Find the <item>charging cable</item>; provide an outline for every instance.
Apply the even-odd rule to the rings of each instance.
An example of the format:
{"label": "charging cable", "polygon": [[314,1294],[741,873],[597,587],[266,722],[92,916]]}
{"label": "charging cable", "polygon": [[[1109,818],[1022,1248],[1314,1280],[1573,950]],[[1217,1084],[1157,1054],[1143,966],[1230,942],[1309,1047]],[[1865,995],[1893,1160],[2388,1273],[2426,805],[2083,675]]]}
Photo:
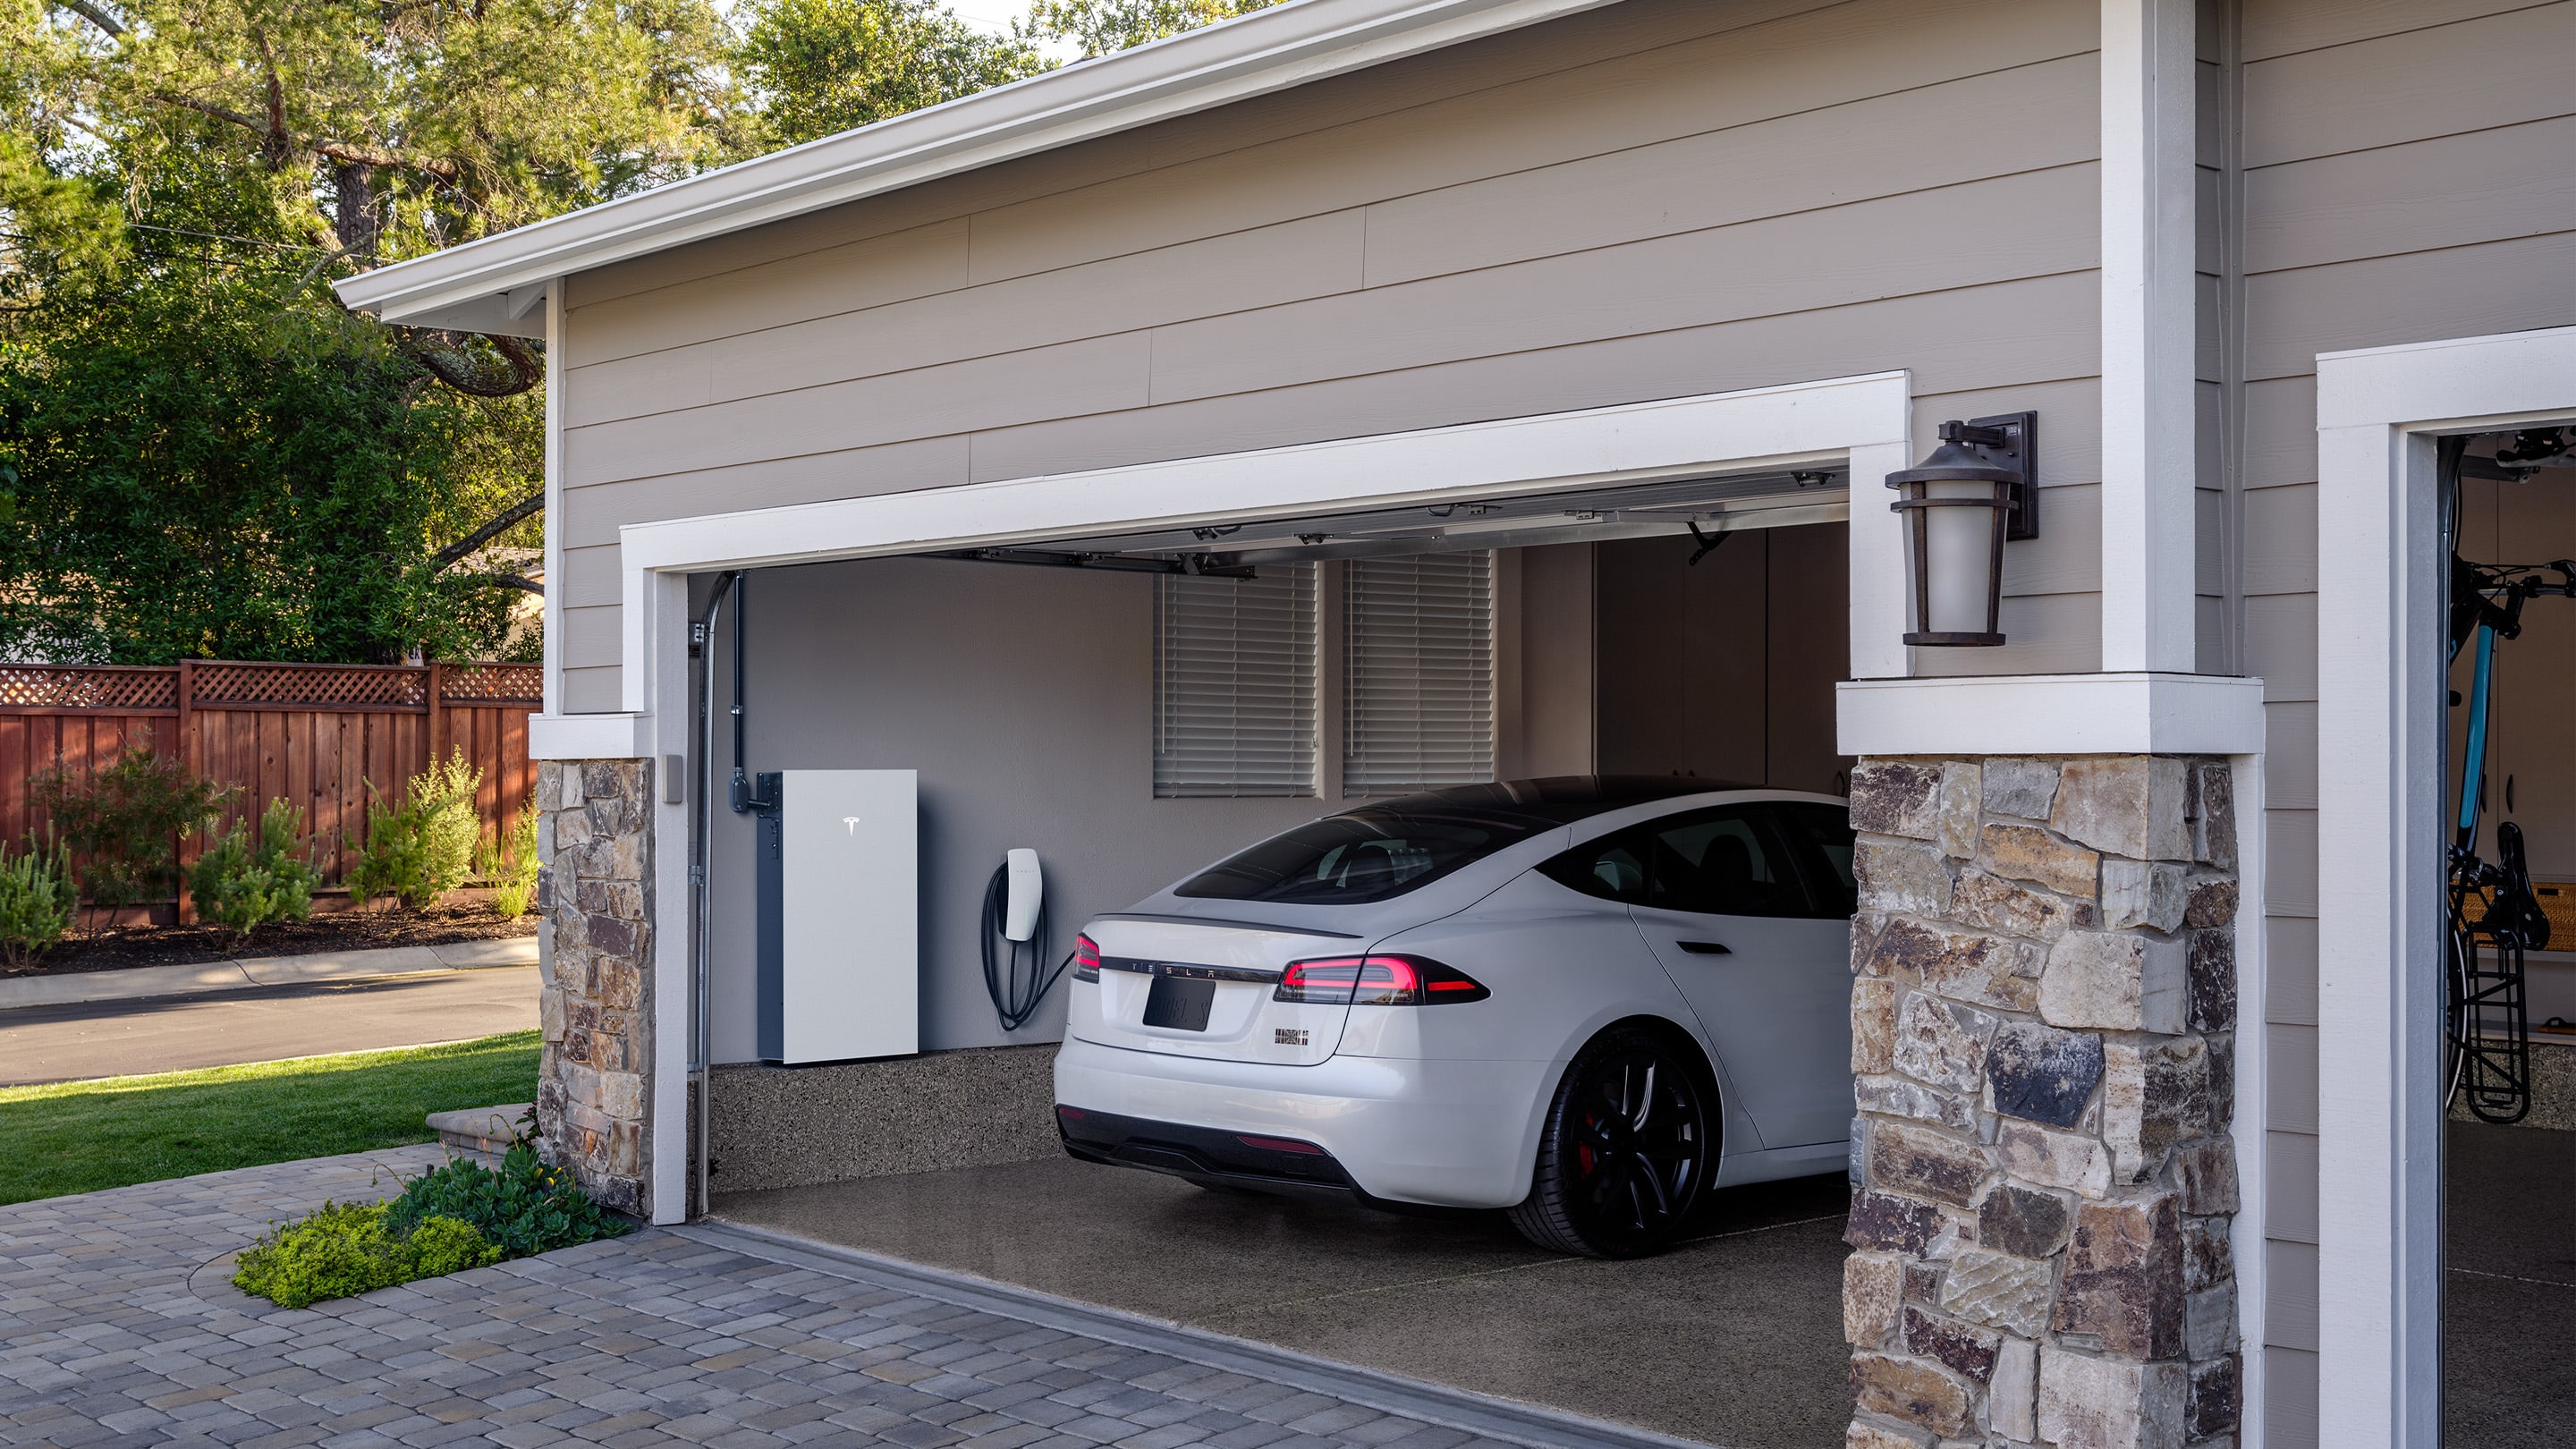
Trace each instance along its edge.
{"label": "charging cable", "polygon": [[1011,868],[1006,864],[995,872],[988,886],[982,912],[981,951],[985,983],[1004,1032],[1017,1031],[1031,1019],[1072,961],[1071,951],[1049,971],[1044,960],[1050,945],[1046,903],[1041,898],[1035,924],[1027,941],[1012,941],[1005,932],[1005,914]]}

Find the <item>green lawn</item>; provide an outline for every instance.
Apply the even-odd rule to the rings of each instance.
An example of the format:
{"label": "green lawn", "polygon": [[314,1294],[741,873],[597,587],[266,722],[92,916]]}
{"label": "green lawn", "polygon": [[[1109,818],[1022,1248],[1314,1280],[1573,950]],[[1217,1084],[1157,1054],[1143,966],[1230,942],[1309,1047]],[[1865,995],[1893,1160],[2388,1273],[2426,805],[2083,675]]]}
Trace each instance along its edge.
{"label": "green lawn", "polygon": [[535,1092],[540,1044],[532,1029],[454,1044],[303,1058],[247,1065],[0,1090],[0,1204],[262,1164],[376,1149],[432,1140],[423,1118],[430,1112],[531,1100]]}

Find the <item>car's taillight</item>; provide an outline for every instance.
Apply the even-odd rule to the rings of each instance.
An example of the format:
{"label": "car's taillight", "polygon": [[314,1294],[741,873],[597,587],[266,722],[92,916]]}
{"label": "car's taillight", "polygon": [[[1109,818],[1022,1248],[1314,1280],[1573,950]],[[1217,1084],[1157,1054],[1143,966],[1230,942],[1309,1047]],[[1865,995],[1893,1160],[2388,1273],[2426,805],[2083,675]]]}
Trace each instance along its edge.
{"label": "car's taillight", "polygon": [[1086,935],[1078,935],[1074,948],[1073,961],[1073,977],[1078,981],[1098,982],[1100,969],[1100,953],[1098,945]]}
{"label": "car's taillight", "polygon": [[1470,977],[1436,961],[1409,955],[1374,954],[1365,956],[1320,959],[1290,963],[1274,992],[1274,1000],[1293,1003],[1414,1006],[1478,1001],[1490,997],[1490,991]]}

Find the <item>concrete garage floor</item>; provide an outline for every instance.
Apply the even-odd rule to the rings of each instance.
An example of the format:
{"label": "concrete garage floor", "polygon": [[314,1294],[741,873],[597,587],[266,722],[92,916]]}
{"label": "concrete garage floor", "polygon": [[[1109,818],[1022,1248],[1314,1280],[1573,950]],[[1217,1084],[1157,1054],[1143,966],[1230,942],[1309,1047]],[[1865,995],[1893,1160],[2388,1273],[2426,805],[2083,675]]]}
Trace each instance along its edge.
{"label": "concrete garage floor", "polygon": [[2576,1281],[2576,1132],[2453,1122],[2449,1127],[2446,1168],[2449,1181],[2444,1349],[2446,1442],[2492,1449],[2568,1449],[2576,1440]]}
{"label": "concrete garage floor", "polygon": [[1204,1191],[1177,1179],[1061,1158],[715,1197],[716,1216],[1405,1375],[1741,1449],[1839,1446],[1849,1416],[1839,1306],[1847,1184],[1840,1174],[1717,1193],[1693,1241],[1657,1259],[1616,1263],[1567,1258],[1530,1248],[1497,1214],[1410,1218],[1339,1205]]}

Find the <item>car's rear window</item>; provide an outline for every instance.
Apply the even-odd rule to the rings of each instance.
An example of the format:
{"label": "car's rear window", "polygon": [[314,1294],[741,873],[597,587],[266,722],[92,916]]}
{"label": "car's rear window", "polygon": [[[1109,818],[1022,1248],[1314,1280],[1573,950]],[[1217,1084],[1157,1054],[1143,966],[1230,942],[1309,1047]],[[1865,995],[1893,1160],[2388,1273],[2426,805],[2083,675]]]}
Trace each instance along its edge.
{"label": "car's rear window", "polygon": [[1177,895],[1195,898],[1314,904],[1361,904],[1385,900],[1422,886],[1471,863],[1553,827],[1555,822],[1525,815],[1413,812],[1390,806],[1365,808],[1316,820],[1260,843],[1194,877],[1176,889]]}

